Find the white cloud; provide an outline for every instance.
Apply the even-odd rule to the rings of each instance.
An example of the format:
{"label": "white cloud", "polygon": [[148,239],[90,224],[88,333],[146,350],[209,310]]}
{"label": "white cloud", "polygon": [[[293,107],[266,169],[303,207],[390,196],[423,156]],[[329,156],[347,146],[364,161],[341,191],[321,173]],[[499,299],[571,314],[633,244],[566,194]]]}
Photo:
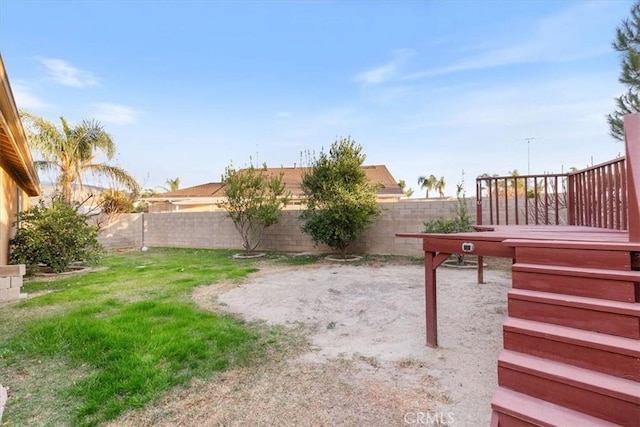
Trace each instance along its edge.
{"label": "white cloud", "polygon": [[58,83],[67,86],[82,88],[88,86],[94,86],[98,84],[98,79],[94,74],[89,71],[82,70],[75,67],[63,60],[54,58],[39,58],[40,62],[46,67],[50,76]]}
{"label": "white cloud", "polygon": [[448,65],[436,67],[406,75],[402,79],[410,80],[465,71],[469,71],[517,64],[565,62],[594,57],[611,52],[609,41],[596,38],[599,33],[596,29],[601,27],[611,21],[612,28],[616,25],[618,17],[612,14],[606,4],[590,3],[581,3],[573,7],[568,8],[531,24],[531,30],[515,34],[513,38],[502,38],[508,40],[517,39],[519,35],[530,35],[508,45],[495,45],[491,48],[485,48],[479,49],[479,53],[467,57]]}
{"label": "white cloud", "polygon": [[25,109],[32,110],[45,108],[50,107],[50,104],[40,99],[31,92],[31,88],[23,82],[18,81],[14,81],[12,84],[12,89],[16,104],[20,109]]}
{"label": "white cloud", "polygon": [[356,76],[356,81],[366,84],[379,84],[384,82],[392,77],[395,73],[397,69],[397,66],[394,61],[392,61],[384,65],[378,67],[361,73]]}
{"label": "white cloud", "polygon": [[382,65],[360,73],[356,75],[355,80],[360,83],[367,85],[375,85],[383,83],[394,78],[397,74],[400,68],[407,59],[415,54],[414,50],[406,49],[399,49],[393,52],[393,59]]}
{"label": "white cloud", "polygon": [[92,105],[95,109],[92,116],[102,122],[117,124],[131,124],[136,122],[142,113],[143,112],[127,106],[107,103],[97,103]]}

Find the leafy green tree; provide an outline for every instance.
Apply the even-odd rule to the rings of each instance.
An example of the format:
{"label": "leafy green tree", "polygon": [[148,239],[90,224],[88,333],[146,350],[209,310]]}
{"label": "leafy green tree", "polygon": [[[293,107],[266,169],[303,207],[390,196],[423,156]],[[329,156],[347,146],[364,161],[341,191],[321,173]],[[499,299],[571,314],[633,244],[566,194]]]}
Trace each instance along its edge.
{"label": "leafy green tree", "polygon": [[398,183],[398,185],[401,189],[406,197],[409,198],[414,194],[414,190],[411,188],[406,188],[407,186],[405,180],[400,180]]}
{"label": "leafy green tree", "polygon": [[282,180],[283,173],[278,175],[268,174],[266,164],[260,169],[252,165],[248,168],[236,171],[231,165],[226,168],[223,180],[226,201],[218,205],[224,209],[233,222],[242,239],[245,252],[249,253],[257,248],[261,240],[265,228],[275,224],[279,221],[282,209],[287,205],[290,199],[290,193],[285,190],[285,186]]}
{"label": "leafy green tree", "polygon": [[419,185],[421,189],[425,189],[426,191],[426,198],[430,197],[429,196],[429,191],[434,190],[436,189],[436,185],[438,181],[436,177],[433,174],[428,177],[424,176],[420,176],[418,180],[418,185]]}
{"label": "leafy green tree", "polygon": [[28,274],[34,273],[41,264],[48,266],[56,273],[63,272],[74,262],[82,262],[90,264],[97,262],[102,252],[102,248],[98,241],[98,233],[97,228],[88,224],[84,215],[78,213],[75,209],[64,202],[60,196],[54,196],[51,207],[46,207],[43,201],[27,210],[17,214],[17,221],[18,229],[16,235],[10,241],[10,264],[25,264]]}
{"label": "leafy green tree", "polygon": [[621,70],[619,81],[627,86],[627,91],[615,99],[616,109],[613,113],[607,115],[607,119],[610,129],[610,134],[616,139],[624,142],[623,116],[632,113],[640,112],[640,1],[636,1],[633,5],[630,12],[632,16],[622,21],[621,25],[616,28],[616,37],[612,44],[613,48],[621,54]]}
{"label": "leafy green tree", "polygon": [[362,166],[365,156],[362,152],[362,147],[350,138],[342,138],[333,143],[328,153],[322,150],[317,158],[312,159],[311,170],[302,177],[302,189],[306,199],[307,208],[302,212],[300,218],[305,222],[301,230],[310,236],[315,244],[322,243],[339,252],[343,259],[346,257],[348,247],[380,213],[377,202],[377,187],[370,184]]}
{"label": "leafy green tree", "polygon": [[112,160],[116,153],[115,145],[111,137],[98,122],[91,120],[84,120],[79,125],[71,126],[64,117],[60,117],[61,123],[60,129],[48,121],[23,110],[21,115],[30,146],[41,155],[43,159],[33,162],[39,171],[52,171],[57,173],[57,186],[60,188],[63,202],[69,205],[73,203],[72,196],[73,185],[78,184],[82,189],[83,175],[88,174],[105,176],[134,193],[139,193],[139,186],[135,179],[124,170],[118,167],[101,162],[96,162],[96,158],[99,152],[106,156],[107,160]]}

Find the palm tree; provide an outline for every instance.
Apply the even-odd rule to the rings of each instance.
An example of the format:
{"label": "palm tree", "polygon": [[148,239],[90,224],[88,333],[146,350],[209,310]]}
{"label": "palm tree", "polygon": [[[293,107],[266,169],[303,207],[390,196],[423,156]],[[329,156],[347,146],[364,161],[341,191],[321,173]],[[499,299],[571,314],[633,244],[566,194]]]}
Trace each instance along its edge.
{"label": "palm tree", "polygon": [[160,187],[167,192],[172,192],[178,190],[180,185],[180,179],[181,178],[177,177],[174,179],[168,179],[164,182],[166,183],[168,187]]}
{"label": "palm tree", "polygon": [[508,186],[512,188],[514,194],[516,197],[519,193],[520,188],[519,181],[521,181],[521,179],[517,179],[521,176],[517,169],[513,169],[515,170],[509,171],[509,174],[514,178],[510,180],[509,181]]}
{"label": "palm tree", "polygon": [[41,155],[43,159],[34,162],[36,169],[43,171],[53,171],[57,173],[57,180],[56,184],[61,190],[61,195],[64,202],[70,205],[72,201],[72,191],[74,184],[83,185],[82,176],[88,173],[105,176],[134,193],[138,193],[140,189],[139,185],[134,178],[121,168],[104,163],[95,163],[97,152],[102,152],[109,161],[116,155],[115,145],[111,137],[103,128],[101,124],[93,120],[83,120],[79,125],[71,126],[64,117],[60,117],[61,123],[61,128],[42,118],[22,110],[21,115],[28,141],[31,147]]}
{"label": "palm tree", "polygon": [[428,177],[424,176],[420,176],[418,180],[418,184],[422,189],[426,189],[426,198],[430,197],[429,196],[429,192],[430,190],[434,190],[437,182],[438,181],[436,177],[433,174]]}
{"label": "palm tree", "polygon": [[405,180],[401,179],[398,183],[398,185],[401,189],[406,197],[410,199],[414,192],[415,191],[411,188],[406,188],[406,184]]}
{"label": "palm tree", "polygon": [[437,190],[441,198],[445,197],[444,196],[444,190],[446,186],[445,178],[443,177],[441,177],[435,184],[434,188]]}

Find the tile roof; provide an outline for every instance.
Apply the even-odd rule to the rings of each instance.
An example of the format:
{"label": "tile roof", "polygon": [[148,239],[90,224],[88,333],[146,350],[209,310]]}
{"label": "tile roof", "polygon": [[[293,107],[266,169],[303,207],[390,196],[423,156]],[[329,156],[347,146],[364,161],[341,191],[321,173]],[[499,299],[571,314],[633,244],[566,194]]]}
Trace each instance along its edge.
{"label": "tile roof", "polygon": [[175,191],[156,194],[150,197],[150,199],[156,198],[160,198],[164,199],[169,198],[180,198],[203,197],[224,197],[224,191],[221,191],[223,187],[223,184],[219,182],[211,182],[182,189],[179,189]]}
{"label": "tile roof", "polygon": [[[403,195],[402,191],[386,166],[382,165],[367,165],[362,167],[371,183],[381,184],[377,192],[378,196],[395,196],[399,197]],[[223,184],[219,182],[212,182],[174,191],[158,194],[151,197],[150,199],[156,198],[160,199],[175,198],[210,197],[224,197],[224,191]],[[280,168],[267,168],[265,172],[273,176],[282,173],[285,190],[289,191],[293,197],[302,197],[301,183],[303,175],[311,171],[311,167],[282,167]]]}

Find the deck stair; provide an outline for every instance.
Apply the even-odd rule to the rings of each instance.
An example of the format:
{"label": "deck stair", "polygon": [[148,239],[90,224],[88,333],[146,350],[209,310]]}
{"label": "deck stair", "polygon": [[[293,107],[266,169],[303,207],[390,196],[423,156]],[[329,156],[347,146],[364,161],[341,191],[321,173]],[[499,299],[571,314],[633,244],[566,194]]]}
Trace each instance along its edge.
{"label": "deck stair", "polygon": [[640,426],[640,271],[633,270],[632,252],[627,248],[595,243],[589,247],[574,247],[568,242],[537,241],[524,243],[504,241],[515,248],[515,262],[512,268],[513,287],[508,296],[508,316],[503,326],[504,348],[498,359],[498,386],[492,402],[492,426],[568,426],[609,425]]}

